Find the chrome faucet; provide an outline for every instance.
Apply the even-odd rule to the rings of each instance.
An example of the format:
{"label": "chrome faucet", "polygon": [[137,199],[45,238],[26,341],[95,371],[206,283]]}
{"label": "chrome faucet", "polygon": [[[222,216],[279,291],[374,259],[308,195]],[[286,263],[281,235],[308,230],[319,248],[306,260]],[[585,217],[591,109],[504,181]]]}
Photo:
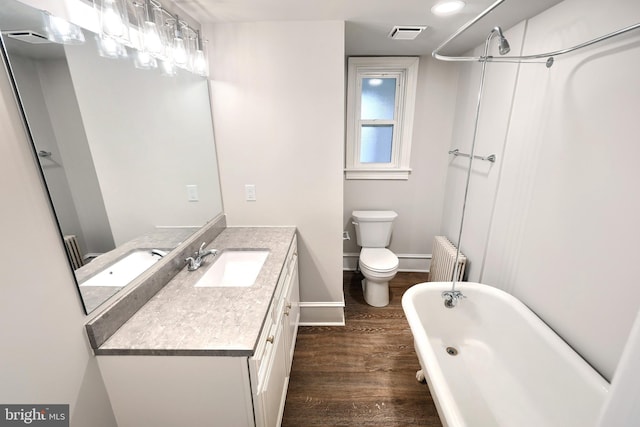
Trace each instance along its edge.
{"label": "chrome faucet", "polygon": [[152,255],[155,255],[161,258],[167,255],[168,253],[168,251],[166,251],[158,249],[152,249],[151,252]]}
{"label": "chrome faucet", "polygon": [[460,299],[465,298],[467,298],[460,291],[452,290],[450,291],[445,291],[441,294],[444,299],[444,303],[445,307],[450,308],[454,308],[457,304]]}
{"label": "chrome faucet", "polygon": [[216,256],[218,252],[216,249],[210,249],[205,251],[204,248],[207,243],[203,242],[198,251],[194,253],[194,257],[188,257],[184,260],[187,264],[188,271],[194,271],[198,269],[201,265],[204,258],[210,255]]}

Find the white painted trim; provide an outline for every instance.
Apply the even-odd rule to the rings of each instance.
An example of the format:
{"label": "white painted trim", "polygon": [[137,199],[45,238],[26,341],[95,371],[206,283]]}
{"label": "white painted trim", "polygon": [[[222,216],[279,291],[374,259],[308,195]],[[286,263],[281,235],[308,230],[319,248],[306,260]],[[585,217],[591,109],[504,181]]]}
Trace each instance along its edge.
{"label": "white painted trim", "polygon": [[[430,263],[432,258],[432,254],[395,254],[399,259],[399,265],[398,272],[416,272],[429,273]],[[343,253],[343,271],[352,271],[356,270],[359,254],[360,253]]]}
{"label": "white painted trim", "polygon": [[345,321],[344,313],[345,301],[334,302],[328,301],[326,302],[300,302],[300,326],[345,326]]}
{"label": "white painted trim", "polygon": [[[419,57],[352,57],[348,59],[347,90],[346,160],[345,179],[368,179],[407,180],[411,171],[410,166],[410,158],[419,64]],[[360,127],[362,123],[360,119],[360,78],[365,75],[376,75],[379,74],[391,74],[398,80],[399,89],[396,95],[391,163],[364,164],[360,163]]]}
{"label": "white painted trim", "polygon": [[371,179],[392,180],[408,180],[410,174],[412,170],[399,168],[397,169],[365,169],[349,168],[344,170],[346,179],[366,179],[373,180]]}

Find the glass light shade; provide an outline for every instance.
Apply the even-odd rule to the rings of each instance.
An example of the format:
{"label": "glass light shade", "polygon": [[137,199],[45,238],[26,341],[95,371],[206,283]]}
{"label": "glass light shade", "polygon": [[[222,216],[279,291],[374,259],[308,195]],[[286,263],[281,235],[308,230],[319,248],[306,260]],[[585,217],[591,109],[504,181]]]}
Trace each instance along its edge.
{"label": "glass light shade", "polygon": [[135,67],[141,69],[154,69],[158,67],[157,61],[150,53],[144,50],[138,50],[135,55],[134,62]]}
{"label": "glass light shade", "polygon": [[56,43],[67,44],[79,44],[84,43],[85,39],[84,35],[80,27],[67,21],[64,19],[54,16],[47,12],[43,12],[43,16],[45,31],[49,40]]}
{"label": "glass light shade", "polygon": [[162,60],[161,59],[160,64],[161,75],[171,77],[176,75],[177,71],[175,65],[169,60]]}
{"label": "glass light shade", "polygon": [[123,44],[111,37],[106,36],[102,36],[96,35],[96,40],[97,42],[99,55],[103,57],[116,59],[119,58],[124,58],[128,57],[127,51]]}
{"label": "glass light shade", "polygon": [[144,43],[144,48],[152,55],[157,57],[162,55],[163,51],[163,46],[161,38],[156,25],[155,22],[145,21],[143,25],[143,31],[142,35]]}
{"label": "glass light shade", "polygon": [[195,53],[193,63],[193,72],[201,76],[206,77],[209,75],[208,62],[205,54],[203,50],[197,50]]}
{"label": "glass light shade", "polygon": [[180,37],[175,37],[173,41],[173,45],[172,58],[174,63],[178,66],[183,67],[187,65],[187,53],[184,40]]}
{"label": "glass light shade", "polygon": [[127,30],[125,21],[121,12],[117,0],[102,0],[102,4],[100,13],[101,23],[101,34],[104,35],[116,38],[127,37]]}

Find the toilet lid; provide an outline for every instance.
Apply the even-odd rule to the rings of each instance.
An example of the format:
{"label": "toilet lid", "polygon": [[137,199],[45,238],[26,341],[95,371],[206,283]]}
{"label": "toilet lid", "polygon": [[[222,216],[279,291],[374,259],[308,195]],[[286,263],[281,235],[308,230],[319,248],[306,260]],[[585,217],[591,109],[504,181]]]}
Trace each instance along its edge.
{"label": "toilet lid", "polygon": [[385,248],[362,248],[360,255],[360,263],[364,265],[367,268],[374,271],[383,272],[392,271],[398,267],[398,257],[392,252]]}

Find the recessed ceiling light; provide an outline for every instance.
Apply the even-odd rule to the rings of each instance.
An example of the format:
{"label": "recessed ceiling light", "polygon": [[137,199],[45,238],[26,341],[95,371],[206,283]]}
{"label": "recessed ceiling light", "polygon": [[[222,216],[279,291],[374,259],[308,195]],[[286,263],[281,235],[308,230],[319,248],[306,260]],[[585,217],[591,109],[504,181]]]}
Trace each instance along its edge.
{"label": "recessed ceiling light", "polygon": [[447,1],[442,1],[438,3],[431,8],[431,12],[435,15],[440,16],[446,16],[454,14],[460,11],[465,6],[465,2],[460,0],[445,0]]}
{"label": "recessed ceiling light", "polygon": [[378,86],[382,85],[383,81],[382,79],[377,78],[373,78],[368,80],[368,84],[371,86]]}

